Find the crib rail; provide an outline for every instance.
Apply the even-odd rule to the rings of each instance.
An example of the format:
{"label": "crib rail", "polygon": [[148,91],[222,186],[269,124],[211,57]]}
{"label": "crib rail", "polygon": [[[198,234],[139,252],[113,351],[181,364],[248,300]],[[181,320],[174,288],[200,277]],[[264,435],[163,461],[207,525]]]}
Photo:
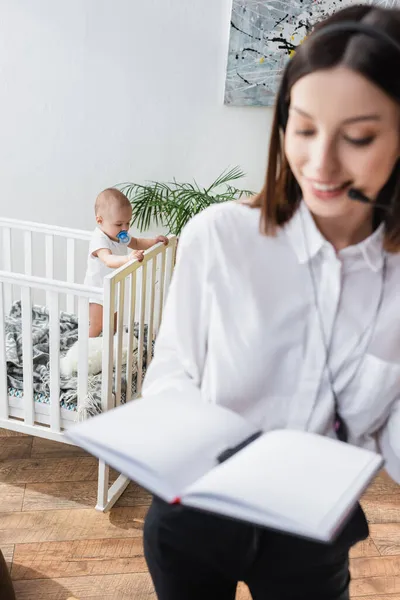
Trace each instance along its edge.
{"label": "crib rail", "polygon": [[[12,428],[34,434],[40,429],[36,423],[33,381],[34,377],[33,367],[32,318],[32,291],[37,290],[44,290],[47,294],[49,317],[49,365],[50,369],[49,388],[49,418],[45,436],[58,439],[57,434],[61,435],[60,382],[60,321],[59,296],[66,293],[76,299],[79,307],[78,318],[78,342],[79,352],[78,375],[78,408],[85,401],[88,391],[88,339],[89,317],[89,298],[102,298],[102,289],[87,286],[14,273],[0,270],[0,427]],[[11,419],[12,415],[10,408],[8,394],[5,330],[5,319],[7,314],[4,293],[8,285],[13,285],[20,290],[22,333],[23,385],[23,410],[17,413],[19,420]]]}
{"label": "crib rail", "polygon": [[[144,360],[146,356],[146,367],[150,363],[152,356],[152,345],[160,325],[166,296],[175,263],[177,240],[176,236],[169,236],[169,244],[167,248],[160,243],[147,251],[142,262],[133,261],[106,277],[104,282],[103,329],[104,344],[102,361],[102,411],[108,410],[119,405],[121,401],[123,330],[126,322],[128,338],[127,347],[126,380],[126,401],[132,400],[131,391],[134,364],[136,371],[136,386],[135,397],[140,396],[142,387],[142,377]],[[96,509],[104,511],[110,509],[129,483],[129,479],[121,474],[109,488],[109,466],[99,460],[98,495]],[[132,361],[135,323],[138,329],[137,354],[134,363]],[[123,298],[127,299],[128,307],[128,317],[126,321],[123,316],[124,312]],[[145,346],[144,339],[145,325],[147,325],[147,342]],[[117,312],[116,331],[114,336],[114,316]],[[114,351],[116,356],[115,368],[113,368]],[[115,377],[115,385],[113,394],[113,377]]]}
{"label": "crib rail", "polygon": [[0,218],[0,228],[21,230],[31,232],[35,232],[45,234],[52,236],[59,236],[69,238],[85,240],[90,240],[91,236],[91,232],[89,231],[77,229],[50,225],[27,221],[23,221],[9,218]]}
{"label": "crib rail", "polygon": [[[139,396],[142,388],[143,370],[144,365],[149,366],[152,358],[153,343],[160,325],[166,296],[175,262],[177,240],[176,236],[169,236],[169,245],[158,244],[146,252],[142,262],[135,260],[106,277],[104,283],[104,302],[103,325],[104,349],[103,356],[102,407],[105,411],[121,403],[122,362],[124,330],[128,359],[126,363],[125,379],[126,385],[126,402],[131,399],[133,363],[137,371],[135,397]],[[130,358],[134,354],[135,324],[137,328],[137,351],[134,364]],[[115,373],[115,395],[112,394],[113,379]],[[114,314],[116,314],[116,332],[114,336]],[[113,369],[113,359],[115,355],[115,372]],[[145,328],[147,333],[145,343]],[[127,317],[122,316],[127,312]]]}
{"label": "crib rail", "polygon": [[[59,270],[56,266],[55,255],[55,239],[60,238],[65,245],[65,249],[68,259],[66,263],[66,283],[77,283],[78,277],[76,267],[77,242],[81,241],[88,243],[91,237],[91,232],[78,229],[68,228],[6,218],[0,218],[0,230],[2,253],[0,260],[0,268],[6,271],[15,272],[15,258],[13,254],[13,236],[19,232],[18,242],[23,248],[19,247],[19,253],[23,255],[23,261],[22,274],[28,276],[37,275],[33,270],[32,234],[40,234],[44,241],[44,261],[43,270],[46,278],[52,279]],[[4,289],[4,299],[6,310],[10,309],[13,299],[13,289],[11,285],[7,285]],[[73,294],[68,294],[66,298],[66,310],[72,313],[75,309]],[[48,294],[46,296],[46,304],[50,302]]]}
{"label": "crib rail", "polygon": [[[0,271],[0,427],[12,428],[39,436],[34,391],[34,373],[32,331],[32,320],[33,294],[38,290],[45,291],[49,320],[49,410],[44,437],[58,439],[67,424],[62,422],[60,403],[60,300],[62,296],[70,296],[78,314],[78,381],[77,385],[78,411],[87,406],[88,397],[89,363],[89,301],[95,299],[104,302],[103,321],[102,384],[101,397],[102,410],[107,410],[121,403],[124,379],[126,401],[131,400],[134,375],[136,377],[135,396],[140,395],[144,368],[151,363],[153,345],[161,320],[166,295],[174,266],[177,239],[170,235],[168,248],[161,243],[146,252],[142,263],[134,260],[105,278],[104,290],[67,282],[6,271]],[[8,390],[5,333],[5,319],[9,312],[6,300],[6,291],[11,286],[18,291],[21,307],[23,387],[22,408],[16,413],[10,409]],[[116,330],[114,335],[114,322],[116,322]],[[125,352],[127,359],[123,360]]]}

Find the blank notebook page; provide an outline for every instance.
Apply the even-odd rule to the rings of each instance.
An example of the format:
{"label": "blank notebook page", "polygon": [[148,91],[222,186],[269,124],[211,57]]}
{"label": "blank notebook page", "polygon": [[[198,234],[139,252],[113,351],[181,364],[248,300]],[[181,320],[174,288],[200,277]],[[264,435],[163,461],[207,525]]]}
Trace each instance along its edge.
{"label": "blank notebook page", "polygon": [[347,506],[354,487],[354,481],[359,482],[360,472],[363,480],[368,479],[367,474],[374,471],[373,466],[379,463],[380,457],[370,452],[323,437],[298,431],[282,430],[265,434],[236,455],[208,473],[187,489],[187,498],[201,494],[205,505],[205,496],[224,498],[232,497],[236,499],[235,504],[252,505],[259,512],[278,514],[313,530],[316,524],[321,524],[333,509],[333,517]]}

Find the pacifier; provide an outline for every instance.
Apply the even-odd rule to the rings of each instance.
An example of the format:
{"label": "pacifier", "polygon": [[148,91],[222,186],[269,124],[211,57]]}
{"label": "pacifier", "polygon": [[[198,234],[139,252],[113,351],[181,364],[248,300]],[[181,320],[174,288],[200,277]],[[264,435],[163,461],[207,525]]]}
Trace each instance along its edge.
{"label": "pacifier", "polygon": [[120,243],[125,244],[129,244],[132,238],[131,237],[128,231],[124,230],[120,232],[116,236]]}

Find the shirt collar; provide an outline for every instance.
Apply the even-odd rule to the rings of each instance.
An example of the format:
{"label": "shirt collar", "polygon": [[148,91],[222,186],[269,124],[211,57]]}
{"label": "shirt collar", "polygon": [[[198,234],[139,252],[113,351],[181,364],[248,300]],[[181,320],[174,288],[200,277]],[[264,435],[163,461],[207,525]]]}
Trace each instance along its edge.
{"label": "shirt collar", "polygon": [[[335,253],[333,246],[325,239],[317,227],[308,208],[304,202],[301,202],[299,208],[295,213],[290,221],[285,225],[284,229],[287,234],[299,261],[302,264],[307,262],[313,258],[324,248],[329,249],[330,252]],[[338,252],[338,256],[344,259],[363,258],[371,270],[377,271],[382,267],[384,255],[383,247],[384,229],[384,223],[381,223],[377,229],[367,238],[358,244],[352,245]]]}
{"label": "shirt collar", "polygon": [[356,257],[362,255],[365,261],[372,271],[379,271],[382,267],[384,260],[384,253],[383,245],[385,230],[385,228],[383,221],[374,232],[367,238],[358,244],[346,248],[339,252],[339,256],[348,257]]}

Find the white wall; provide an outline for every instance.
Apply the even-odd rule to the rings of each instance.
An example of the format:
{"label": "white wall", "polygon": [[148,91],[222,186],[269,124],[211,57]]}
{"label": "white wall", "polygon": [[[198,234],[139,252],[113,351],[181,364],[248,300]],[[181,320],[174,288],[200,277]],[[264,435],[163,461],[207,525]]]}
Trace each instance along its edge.
{"label": "white wall", "polygon": [[127,180],[142,182],[146,180],[195,179],[205,186],[226,167],[240,165],[248,174],[242,185],[259,189],[264,176],[271,111],[265,108],[236,108],[224,106],[223,99],[231,4],[229,0],[0,0],[0,215],[86,229],[94,226],[93,205],[96,194],[105,187]]}

